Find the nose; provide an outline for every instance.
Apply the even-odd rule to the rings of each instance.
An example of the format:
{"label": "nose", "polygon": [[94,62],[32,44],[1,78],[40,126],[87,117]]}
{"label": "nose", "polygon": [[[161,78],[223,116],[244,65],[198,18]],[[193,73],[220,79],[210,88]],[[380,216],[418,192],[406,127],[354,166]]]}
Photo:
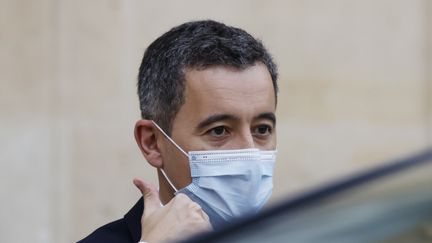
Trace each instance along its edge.
{"label": "nose", "polygon": [[240,149],[251,148],[255,148],[255,144],[253,136],[250,130],[251,129],[244,129],[244,130],[240,135],[238,138],[237,144],[236,148],[237,147]]}

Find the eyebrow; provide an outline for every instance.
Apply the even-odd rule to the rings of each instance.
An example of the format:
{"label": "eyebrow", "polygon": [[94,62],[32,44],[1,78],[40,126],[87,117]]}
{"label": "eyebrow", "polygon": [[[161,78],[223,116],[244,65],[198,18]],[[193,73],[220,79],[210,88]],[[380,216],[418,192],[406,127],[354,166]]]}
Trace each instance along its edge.
{"label": "eyebrow", "polygon": [[[240,118],[236,116],[228,114],[216,114],[208,117],[197,125],[196,130],[200,130],[216,122],[229,120],[231,121],[240,120]],[[262,113],[255,117],[254,116],[254,120],[259,119],[264,119],[269,120],[274,124],[272,125],[276,125],[276,117],[274,113],[272,112],[268,112],[266,113]]]}
{"label": "eyebrow", "polygon": [[270,120],[273,124],[274,127],[276,124],[276,117],[274,113],[272,112],[265,112],[267,113],[262,113],[254,118],[255,119],[265,119]]}
{"label": "eyebrow", "polygon": [[213,123],[221,121],[232,120],[230,121],[236,120],[240,120],[240,118],[236,116],[227,114],[216,114],[208,117],[197,125],[196,129],[199,130],[200,130],[208,126]]}

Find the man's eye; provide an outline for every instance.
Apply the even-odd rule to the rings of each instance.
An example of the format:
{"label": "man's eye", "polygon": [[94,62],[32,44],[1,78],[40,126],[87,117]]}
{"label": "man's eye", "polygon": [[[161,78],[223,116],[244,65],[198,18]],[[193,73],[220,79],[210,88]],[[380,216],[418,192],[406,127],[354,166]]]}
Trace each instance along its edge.
{"label": "man's eye", "polygon": [[210,130],[209,133],[211,136],[220,137],[226,135],[227,131],[227,129],[223,126],[218,126],[220,127],[216,127]]}
{"label": "man's eye", "polygon": [[266,135],[267,135],[271,134],[272,130],[272,128],[270,126],[266,125],[261,125],[257,127],[256,126],[255,133],[256,134],[261,136]]}

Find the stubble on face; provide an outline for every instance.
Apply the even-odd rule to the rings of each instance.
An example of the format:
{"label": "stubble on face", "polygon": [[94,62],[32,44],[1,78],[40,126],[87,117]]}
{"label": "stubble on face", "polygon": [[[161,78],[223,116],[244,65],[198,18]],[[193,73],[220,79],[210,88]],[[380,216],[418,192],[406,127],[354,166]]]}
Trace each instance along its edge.
{"label": "stubble on face", "polygon": [[[191,69],[186,71],[185,78],[186,82],[185,95],[185,101],[173,121],[171,134],[174,141],[186,151],[232,149],[255,147],[266,150],[276,149],[275,110],[276,102],[274,90],[270,74],[265,65],[259,63],[244,69],[238,69],[230,67],[218,66],[201,69]],[[190,170],[187,157],[182,154],[170,141],[164,139],[161,144],[161,153],[163,157],[164,169],[177,188],[182,188],[191,183]],[[255,131],[267,126],[271,127],[272,133],[267,136],[256,136]],[[161,190],[167,187],[166,181],[162,178]],[[223,129],[227,130],[219,136]]]}

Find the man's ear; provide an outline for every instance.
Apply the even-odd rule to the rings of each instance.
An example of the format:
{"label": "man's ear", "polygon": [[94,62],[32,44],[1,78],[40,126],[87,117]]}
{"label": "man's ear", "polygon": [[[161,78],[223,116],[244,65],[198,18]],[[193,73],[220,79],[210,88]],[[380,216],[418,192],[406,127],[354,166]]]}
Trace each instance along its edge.
{"label": "man's ear", "polygon": [[154,125],[151,120],[140,120],[136,122],[134,132],[135,138],[138,145],[143,155],[150,165],[157,168],[163,168],[163,163],[159,147],[157,141],[157,133],[156,129],[157,129]]}

